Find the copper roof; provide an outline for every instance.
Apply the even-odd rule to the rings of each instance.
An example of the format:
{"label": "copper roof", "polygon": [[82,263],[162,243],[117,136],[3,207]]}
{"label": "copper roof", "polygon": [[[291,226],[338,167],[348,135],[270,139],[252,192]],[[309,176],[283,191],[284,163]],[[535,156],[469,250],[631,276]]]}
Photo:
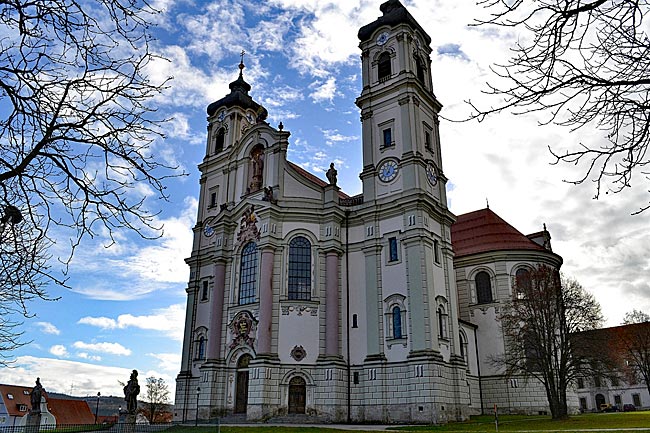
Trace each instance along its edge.
{"label": "copper roof", "polygon": [[543,247],[537,244],[506,222],[490,209],[486,208],[481,210],[459,215],[451,228],[452,243],[456,258],[489,251],[518,250],[533,250],[546,251]]}

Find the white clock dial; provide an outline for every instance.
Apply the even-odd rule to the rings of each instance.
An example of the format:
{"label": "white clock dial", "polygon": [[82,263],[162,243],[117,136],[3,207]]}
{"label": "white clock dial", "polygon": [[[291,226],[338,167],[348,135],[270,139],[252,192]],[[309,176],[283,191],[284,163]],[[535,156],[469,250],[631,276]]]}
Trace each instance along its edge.
{"label": "white clock dial", "polygon": [[434,186],[438,183],[438,179],[435,168],[432,164],[429,164],[426,169],[426,172],[427,178],[430,184]]}
{"label": "white clock dial", "polygon": [[225,111],[221,111],[223,112],[220,112],[217,119],[220,121],[223,121],[225,117]]}
{"label": "white clock dial", "polygon": [[394,160],[390,160],[385,162],[379,167],[379,171],[378,175],[381,181],[385,182],[389,182],[393,180],[396,176],[398,172],[398,167],[397,162],[393,161]]}
{"label": "white clock dial", "polygon": [[377,37],[376,41],[377,45],[383,46],[381,45],[383,45],[387,42],[389,38],[389,34],[387,32],[383,32]]}
{"label": "white clock dial", "polygon": [[210,237],[215,233],[213,232],[215,232],[213,227],[209,225],[206,225],[204,228],[204,232],[205,236]]}

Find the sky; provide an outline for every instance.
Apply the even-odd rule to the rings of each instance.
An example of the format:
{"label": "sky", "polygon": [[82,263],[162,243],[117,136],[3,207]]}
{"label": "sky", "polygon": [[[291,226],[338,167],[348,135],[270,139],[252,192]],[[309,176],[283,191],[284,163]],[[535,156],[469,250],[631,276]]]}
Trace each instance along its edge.
{"label": "sky", "polygon": [[[355,101],[362,89],[357,29],[381,16],[379,0],[224,0],[218,1],[154,0],[152,4],[162,12],[156,16],[154,51],[168,59],[155,62],[148,71],[153,80],[173,76],[168,89],[152,102],[162,116],[173,118],[163,126],[167,137],[159,149],[162,159],[175,162],[190,175],[168,181],[169,201],[149,201],[164,226],[164,237],[148,242],[123,232],[110,248],[102,238],[86,239],[72,261],[67,288],[49,287],[48,294],[60,300],[31,302],[30,309],[35,316],[24,321],[24,341],[32,341],[14,352],[14,365],[0,369],[0,383],[32,385],[38,375],[46,390],[81,395],[122,395],[120,382],[127,382],[131,369],[138,369],[142,384],[145,377],[163,377],[169,385],[172,397],[180,362],[189,270],[183,260],[191,253],[191,229],[196,220],[199,174],[196,167],[205,154],[206,106],[229,93],[228,84],[237,78],[241,50],[246,50],[244,78],[252,87],[251,96],[268,109],[271,126],[284,122],[284,130],[290,132],[288,158],[323,179],[331,161],[338,169],[338,186],[349,195],[361,193],[361,125]],[[606,194],[594,201],[595,185],[589,180],[577,186],[567,182],[582,177],[584,166],[553,165],[549,147],[561,152],[583,143],[598,143],[603,139],[596,129],[570,130],[552,125],[542,126],[544,112],[533,115],[498,114],[482,122],[463,121],[471,112],[468,99],[485,107],[499,103],[485,95],[486,82],[496,82],[490,65],[505,62],[514,43],[530,36],[510,30],[467,25],[488,14],[472,1],[442,0],[402,0],[406,7],[432,38],[433,91],[443,106],[440,128],[449,207],[456,215],[488,207],[524,234],[540,231],[545,223],[552,236],[552,249],[564,258],[563,272],[579,281],[600,302],[608,327],[621,323],[624,313],[633,309],[650,311],[650,292],[647,279],[650,257],[649,211],[637,216],[630,215],[649,199],[647,187],[637,173],[630,188],[619,194]]]}

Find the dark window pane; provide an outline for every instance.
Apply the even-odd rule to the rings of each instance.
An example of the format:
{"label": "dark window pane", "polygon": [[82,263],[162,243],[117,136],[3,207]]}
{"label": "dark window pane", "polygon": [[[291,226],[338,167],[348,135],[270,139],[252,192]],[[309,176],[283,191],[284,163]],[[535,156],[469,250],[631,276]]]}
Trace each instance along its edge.
{"label": "dark window pane", "polygon": [[492,295],[490,277],[487,272],[482,271],[477,274],[475,278],[477,297],[477,303],[488,303],[492,302]]}
{"label": "dark window pane", "polygon": [[378,63],[378,79],[381,83],[391,77],[391,62],[389,53],[385,52],[379,56]]}
{"label": "dark window pane", "polygon": [[289,271],[288,294],[289,299],[296,300],[310,300],[311,296],[311,244],[306,238],[299,236],[291,240],[289,247]]}
{"label": "dark window pane", "polygon": [[239,303],[241,305],[251,303],[255,301],[257,262],[257,248],[255,242],[251,242],[247,244],[242,252],[240,272]]}
{"label": "dark window pane", "polygon": [[398,256],[397,239],[395,238],[389,238],[389,261],[396,261],[398,260]]}
{"label": "dark window pane", "polygon": [[215,145],[215,153],[218,153],[222,151],[224,146],[225,136],[225,130],[224,128],[220,128],[217,133]]}
{"label": "dark window pane", "polygon": [[383,130],[383,146],[385,147],[392,146],[392,130],[389,128]]}
{"label": "dark window pane", "polygon": [[402,328],[401,330],[402,325],[401,320],[401,311],[399,307],[400,306],[395,306],[392,311],[393,331],[393,337],[396,338],[402,338]]}

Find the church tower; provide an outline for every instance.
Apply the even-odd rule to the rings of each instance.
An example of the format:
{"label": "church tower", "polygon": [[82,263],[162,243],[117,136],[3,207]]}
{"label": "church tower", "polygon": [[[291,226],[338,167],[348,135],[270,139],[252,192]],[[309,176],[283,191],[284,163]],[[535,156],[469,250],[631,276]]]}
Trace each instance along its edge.
{"label": "church tower", "polygon": [[382,17],[360,29],[358,35],[362,52],[362,74],[363,90],[356,102],[361,111],[363,142],[363,170],[362,175],[364,198],[385,199],[394,199],[395,192],[405,193],[425,191],[431,194],[441,207],[446,208],[445,178],[443,174],[440,147],[438,114],[442,106],[432,91],[430,48],[431,38],[427,34],[398,0],[391,0],[381,5]]}

